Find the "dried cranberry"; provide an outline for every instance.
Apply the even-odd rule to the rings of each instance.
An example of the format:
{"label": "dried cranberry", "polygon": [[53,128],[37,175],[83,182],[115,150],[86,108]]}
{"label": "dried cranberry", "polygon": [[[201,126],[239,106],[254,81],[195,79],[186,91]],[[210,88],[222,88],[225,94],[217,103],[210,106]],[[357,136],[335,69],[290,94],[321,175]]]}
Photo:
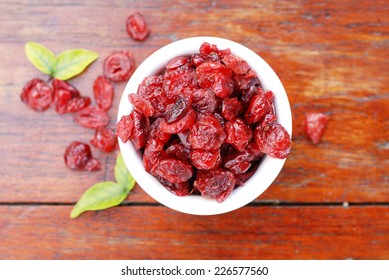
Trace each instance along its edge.
{"label": "dried cranberry", "polygon": [[165,94],[162,90],[163,80],[163,76],[150,76],[145,78],[139,86],[137,94],[143,97],[150,102],[155,111],[154,114],[155,117],[159,117],[164,116],[167,104],[170,104],[174,102],[168,100]]}
{"label": "dried cranberry", "polygon": [[169,69],[175,69],[183,65],[184,65],[189,62],[189,57],[185,56],[179,56],[172,59],[166,64],[166,68]]}
{"label": "dried cranberry", "polygon": [[133,144],[136,150],[143,148],[146,144],[148,138],[150,126],[150,122],[148,117],[134,110],[130,115],[132,119],[133,123],[133,127],[132,132],[130,138],[130,140]]}
{"label": "dried cranberry", "polygon": [[134,70],[134,60],[132,54],[126,51],[118,51],[113,53],[106,58],[104,62],[103,69],[104,76],[110,80],[116,82],[125,81],[129,79],[132,74]]}
{"label": "dried cranberry", "polygon": [[193,149],[215,150],[220,148],[226,137],[226,135],[221,124],[217,119],[217,118],[212,115],[208,114],[209,115],[203,115],[199,117],[197,122],[192,126],[190,130],[189,141]]}
{"label": "dried cranberry", "polygon": [[106,126],[109,123],[110,119],[106,112],[105,111],[101,109],[96,107],[89,106],[75,113],[74,117],[74,121],[82,126],[95,129],[102,126]]}
{"label": "dried cranberry", "polygon": [[194,66],[197,67],[204,62],[204,60],[203,56],[202,56],[199,54],[193,54],[191,57],[191,61]]}
{"label": "dried cranberry", "polygon": [[199,170],[197,173],[196,179],[193,185],[200,191],[203,196],[211,198],[216,198],[217,203],[223,202],[230,194],[234,188],[236,180],[233,173],[229,171],[220,168],[216,169],[210,170]]}
{"label": "dried cranberry", "polygon": [[117,138],[115,135],[114,131],[105,127],[100,127],[96,129],[95,133],[94,138],[90,140],[90,143],[96,147],[100,150],[104,152],[111,152],[116,148],[117,144]]}
{"label": "dried cranberry", "polygon": [[291,146],[291,142],[290,135],[283,126],[277,123],[273,123],[265,128],[260,125],[256,128],[254,134],[256,143],[262,152],[272,157],[282,159],[287,157],[290,152]]}
{"label": "dried cranberry", "polygon": [[112,84],[108,79],[103,76],[98,76],[94,82],[93,88],[94,96],[96,102],[99,108],[103,110],[107,111],[111,108],[113,100],[114,92],[114,88]]}
{"label": "dried cranberry", "polygon": [[230,53],[229,54],[225,54],[222,59],[223,63],[233,71],[234,73],[242,75],[247,73],[250,69],[250,68],[246,61],[245,61],[239,57],[236,56]]}
{"label": "dried cranberry", "polygon": [[216,55],[219,51],[216,45],[215,44],[211,44],[207,42],[205,42],[200,46],[199,50],[200,54],[204,56],[208,56],[213,53],[216,53]]}
{"label": "dried cranberry", "polygon": [[145,40],[148,36],[150,32],[147,27],[146,21],[145,20],[142,14],[138,12],[136,12],[128,17],[126,27],[128,34],[135,40],[141,41]]}
{"label": "dried cranberry", "polygon": [[73,113],[81,110],[85,108],[90,105],[91,101],[89,97],[81,96],[80,97],[76,97],[68,101],[64,110],[67,113]]}
{"label": "dried cranberry", "polygon": [[65,91],[69,93],[72,99],[73,98],[80,97],[80,93],[79,93],[78,89],[69,83],[68,82],[56,79],[53,79],[52,82],[53,89],[55,94],[55,99],[56,99],[58,94],[61,95],[61,92]]}
{"label": "dried cranberry", "polygon": [[271,107],[268,100],[266,99],[264,95],[260,94],[256,94],[258,95],[253,96],[247,109],[244,115],[246,121],[250,124],[258,122],[269,112],[271,111]]}
{"label": "dried cranberry", "polygon": [[92,157],[91,151],[89,145],[81,142],[74,141],[67,147],[64,154],[64,158],[66,166],[72,170],[76,170],[93,171],[100,170],[100,164],[98,160]]}
{"label": "dried cranberry", "polygon": [[304,126],[304,130],[307,135],[311,141],[315,144],[321,143],[320,142],[322,137],[328,121],[329,120],[328,116],[322,113],[312,112],[310,112],[305,115]]}
{"label": "dried cranberry", "polygon": [[161,129],[161,126],[163,122],[163,118],[159,118],[154,121],[150,127],[148,140],[146,148],[150,145],[153,144],[153,148],[157,150],[162,150],[164,146],[171,138],[171,134],[163,132]]}
{"label": "dried cranberry", "polygon": [[166,159],[160,161],[156,164],[152,170],[152,173],[156,174],[158,176],[167,180],[172,183],[179,183],[187,181],[192,177],[193,173],[191,165],[182,161],[174,159]]}
{"label": "dried cranberry", "polygon": [[191,147],[191,145],[188,139],[190,133],[190,129],[185,129],[183,130],[179,133],[177,135],[179,138],[181,142],[185,147],[190,149]]}
{"label": "dried cranberry", "polygon": [[200,113],[212,113],[215,111],[216,105],[216,101],[215,94],[209,89],[197,89],[191,93],[193,98],[193,102],[192,105],[195,110]]}
{"label": "dried cranberry", "polygon": [[221,110],[223,117],[227,120],[231,120],[235,118],[239,115],[240,115],[243,109],[242,105],[238,99],[236,98],[227,98],[223,100],[222,105],[222,112]]}
{"label": "dried cranberry", "polygon": [[151,171],[157,163],[158,164],[161,160],[167,159],[168,157],[165,151],[159,149],[159,145],[157,141],[153,140],[148,142],[143,155],[143,163],[147,172],[151,172]]}
{"label": "dried cranberry", "polygon": [[170,124],[179,120],[187,113],[191,106],[192,102],[192,96],[191,95],[178,98],[176,102],[167,106],[166,109],[165,115],[165,119],[168,124]]}
{"label": "dried cranberry", "polygon": [[153,116],[154,114],[154,109],[149,101],[141,96],[137,94],[129,94],[128,97],[129,101],[133,104],[136,110],[137,110],[146,116]]}
{"label": "dried cranberry", "polygon": [[132,133],[133,123],[132,117],[129,115],[125,116],[122,116],[120,120],[117,124],[116,135],[120,138],[123,143],[126,143],[130,138]]}
{"label": "dried cranberry", "polygon": [[190,156],[192,163],[196,168],[201,169],[206,169],[206,170],[215,168],[216,167],[221,163],[221,160],[220,149],[208,151],[206,150],[195,149],[190,151]]}
{"label": "dried cranberry", "polygon": [[176,184],[169,182],[169,181],[157,176],[157,178],[161,183],[161,184],[165,186],[169,191],[178,196],[185,196],[189,194],[190,188],[189,183],[188,181],[179,183],[174,183]]}
{"label": "dried cranberry", "polygon": [[44,111],[48,109],[53,101],[53,90],[46,83],[39,79],[35,78],[28,82],[23,89],[20,97],[23,102],[32,109],[39,111]]}
{"label": "dried cranberry", "polygon": [[239,151],[243,151],[251,139],[252,137],[252,132],[250,128],[242,119],[238,118],[235,119],[226,123],[226,133],[227,137],[225,142],[230,144],[234,147]]}
{"label": "dried cranberry", "polygon": [[192,69],[186,70],[182,70],[178,68],[178,69],[171,71],[165,73],[163,77],[164,81],[163,82],[163,90],[168,100],[172,102],[176,101],[178,96],[182,95],[185,90],[196,89],[197,87],[195,75],[195,71]]}
{"label": "dried cranberry", "polygon": [[186,129],[192,127],[192,126],[196,121],[196,114],[193,109],[190,109],[181,119],[171,124],[169,124],[164,120],[161,125],[161,130],[164,132],[172,134],[176,134],[181,132]]}
{"label": "dried cranberry", "polygon": [[181,144],[176,144],[172,145],[166,149],[166,153],[172,158],[174,158],[185,162],[189,162],[190,158],[190,150],[180,143]]}

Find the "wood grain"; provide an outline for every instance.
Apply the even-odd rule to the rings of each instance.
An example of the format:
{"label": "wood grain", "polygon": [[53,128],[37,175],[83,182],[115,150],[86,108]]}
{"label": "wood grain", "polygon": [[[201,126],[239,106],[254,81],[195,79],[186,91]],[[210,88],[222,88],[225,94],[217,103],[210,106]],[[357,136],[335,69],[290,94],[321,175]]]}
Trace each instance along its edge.
{"label": "wood grain", "polygon": [[[368,1],[349,1],[345,3],[337,1],[270,1],[258,3],[254,1],[198,1],[191,3],[168,1],[90,1],[84,2],[52,1],[0,2],[1,17],[6,26],[0,30],[2,69],[0,113],[0,145],[7,148],[1,151],[2,162],[0,170],[0,202],[74,202],[86,188],[94,183],[111,177],[115,155],[94,152],[103,163],[103,170],[95,173],[80,173],[67,170],[61,157],[67,144],[74,140],[87,142],[93,137],[93,131],[80,127],[72,122],[71,116],[58,116],[53,110],[43,113],[33,112],[20,102],[19,95],[24,84],[33,77],[42,77],[24,57],[23,49],[25,42],[32,40],[42,43],[57,53],[69,48],[87,47],[100,53],[100,58],[83,74],[72,81],[84,95],[91,96],[93,80],[102,73],[102,61],[110,52],[120,49],[127,49],[133,52],[138,64],[154,51],[165,44],[180,38],[201,35],[211,35],[223,37],[242,43],[260,54],[277,72],[284,84],[292,105],[294,124],[293,150],[282,173],[270,189],[258,199],[296,202],[389,201],[388,163],[389,115],[389,83],[384,74],[388,71],[388,7],[383,0],[373,5]],[[325,112],[332,117],[322,143],[315,147],[302,135],[302,124],[304,113],[313,110]],[[144,12],[152,33],[145,42],[133,42],[126,33],[124,23],[128,14],[137,10]],[[116,95],[113,108],[109,112],[113,125],[124,83],[116,85]],[[148,202],[152,200],[142,190],[134,192],[132,200]]]}
{"label": "wood grain", "polygon": [[42,206],[38,207],[2,206],[0,210],[0,259],[389,259],[389,223],[389,207],[286,207],[246,207],[226,215],[206,217],[194,216],[178,213],[166,208],[142,206],[127,206],[114,208],[103,212],[87,213],[80,219],[57,226],[56,220],[67,220],[70,207],[60,206],[54,207]]}

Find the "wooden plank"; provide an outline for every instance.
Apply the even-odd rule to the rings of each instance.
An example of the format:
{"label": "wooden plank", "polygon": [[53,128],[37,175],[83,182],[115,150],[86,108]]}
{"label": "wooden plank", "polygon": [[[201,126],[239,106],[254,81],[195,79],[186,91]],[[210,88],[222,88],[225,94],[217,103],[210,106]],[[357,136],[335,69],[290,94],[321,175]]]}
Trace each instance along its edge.
{"label": "wooden plank", "polygon": [[72,221],[68,216],[71,207],[65,206],[0,206],[0,259],[351,259],[389,259],[389,223],[389,206],[341,207],[246,207],[225,215],[205,217],[182,214],[164,207],[134,206],[117,207],[103,212],[87,213]]}
{"label": "wooden plank", "polygon": [[[58,116],[52,109],[44,113],[33,112],[20,102],[18,95],[27,81],[34,77],[44,78],[24,57],[24,43],[30,40],[40,42],[58,53],[69,48],[84,47],[99,52],[100,58],[83,74],[72,81],[84,95],[92,97],[92,86],[94,78],[101,74],[103,59],[114,50],[127,49],[133,52],[138,65],[151,53],[169,42],[190,36],[209,35],[225,37],[244,44],[258,53],[274,68],[284,84],[292,105],[294,124],[293,150],[283,171],[272,186],[258,199],[294,202],[389,202],[389,183],[387,170],[389,170],[389,81],[383,73],[388,73],[389,39],[388,20],[389,6],[382,0],[371,6],[371,1],[292,1],[212,1],[204,0],[192,2],[160,1],[55,1],[27,2],[0,1],[0,17],[3,27],[0,31],[0,55],[2,59],[0,90],[0,187],[0,202],[75,202],[87,187],[99,181],[112,178],[115,155],[94,152],[102,162],[103,170],[95,173],[70,172],[63,164],[62,155],[67,144],[74,140],[88,142],[94,131],[82,128],[72,122],[71,116]],[[303,114],[310,109],[330,113],[331,119],[321,145],[315,147],[307,141],[302,133]],[[125,31],[126,16],[137,9],[144,13],[152,31],[151,36],[144,42],[131,41]],[[115,85],[116,93],[113,107],[109,113],[113,124],[124,83]],[[136,202],[153,202],[140,188],[136,188],[129,200]]]}

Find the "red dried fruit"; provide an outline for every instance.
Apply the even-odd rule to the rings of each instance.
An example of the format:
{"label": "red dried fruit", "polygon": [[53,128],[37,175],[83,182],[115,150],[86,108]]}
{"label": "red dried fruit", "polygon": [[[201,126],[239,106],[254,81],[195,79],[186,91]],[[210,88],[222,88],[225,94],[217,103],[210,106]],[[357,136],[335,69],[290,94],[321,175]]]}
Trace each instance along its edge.
{"label": "red dried fruit", "polygon": [[114,82],[119,82],[128,80],[132,74],[134,70],[134,60],[132,54],[126,51],[118,51],[113,53],[106,58],[104,62],[103,69],[104,76],[108,79]]}
{"label": "red dried fruit", "polygon": [[187,148],[182,144],[176,144],[172,145],[166,149],[166,152],[169,157],[180,160],[185,162],[189,162],[190,160],[190,150]]}
{"label": "red dried fruit", "polygon": [[121,140],[124,144],[125,143],[130,139],[132,132],[133,125],[133,121],[130,115],[126,115],[128,116],[122,116],[119,122],[117,123],[116,134]]}
{"label": "red dried fruit", "polygon": [[226,120],[231,120],[235,118],[239,115],[240,115],[243,110],[243,107],[239,100],[236,98],[225,98],[222,103],[222,108],[221,112],[223,116]]}
{"label": "red dried fruit", "polygon": [[199,54],[193,54],[191,57],[191,61],[193,65],[193,66],[197,67],[204,62],[204,60],[203,56],[202,56]]}
{"label": "red dried fruit", "polygon": [[196,121],[196,114],[193,109],[190,109],[181,119],[171,124],[169,124],[164,120],[161,125],[161,131],[165,132],[166,133],[175,134],[179,133],[188,128],[192,127],[193,125]]}
{"label": "red dried fruit", "polygon": [[188,63],[189,61],[189,57],[185,56],[179,56],[172,59],[166,64],[166,68],[169,69],[175,69],[179,67]]}
{"label": "red dried fruit", "polygon": [[257,94],[252,97],[252,98],[248,107],[244,115],[246,121],[250,124],[258,122],[268,113],[271,111],[271,106],[268,101],[263,94]]}
{"label": "red dried fruit", "polygon": [[178,68],[178,69],[171,71],[165,73],[163,77],[164,81],[163,82],[163,90],[167,98],[171,103],[175,102],[178,97],[183,94],[185,90],[197,89],[197,87],[195,75],[195,71],[192,69],[186,70],[182,70]]}
{"label": "red dried fruit", "polygon": [[106,126],[109,123],[110,119],[106,112],[105,111],[101,109],[96,107],[89,106],[75,113],[74,117],[74,121],[82,126],[95,129],[102,126]]}
{"label": "red dried fruit", "polygon": [[114,92],[114,88],[112,84],[108,79],[103,76],[98,76],[94,82],[93,88],[94,96],[96,102],[99,108],[103,110],[107,111],[111,108],[113,100]]}
{"label": "red dried fruit", "polygon": [[305,115],[304,126],[304,130],[307,135],[311,141],[315,144],[319,144],[324,133],[329,117],[326,115],[322,113],[314,112],[310,112]]}
{"label": "red dried fruit", "polygon": [[179,183],[187,181],[192,177],[193,173],[191,165],[182,161],[174,159],[166,159],[158,162],[154,167],[151,172],[156,175],[172,183]]}
{"label": "red dried fruit", "polygon": [[227,82],[229,78],[232,82],[231,76],[232,78],[232,70],[227,67],[219,62],[207,61],[199,65],[196,69],[196,77],[198,84],[201,88],[207,89],[212,87],[216,80],[217,79],[218,79],[218,83],[222,82],[227,83]]}
{"label": "red dried fruit", "polygon": [[109,129],[105,127],[100,127],[96,129],[95,133],[94,138],[90,140],[90,143],[96,147],[100,150],[104,152],[111,152],[116,149],[117,143],[117,138],[113,130]]}
{"label": "red dried fruit", "polygon": [[169,101],[166,97],[162,90],[163,80],[163,76],[149,76],[143,80],[138,89],[138,94],[148,100],[151,104],[155,111],[154,114],[155,117],[159,117],[164,116],[167,104],[170,104],[174,101]]}
{"label": "red dried fruit", "polygon": [[246,74],[250,69],[250,68],[246,61],[245,61],[239,57],[236,56],[230,53],[228,54],[224,54],[222,60],[224,64],[228,67],[235,73],[241,75]]}
{"label": "red dried fruit", "polygon": [[283,126],[277,123],[272,123],[265,127],[260,125],[255,129],[254,134],[255,141],[258,146],[263,153],[267,154],[272,157],[282,159],[286,158],[290,152],[291,146],[291,140],[289,134]]}
{"label": "red dried fruit", "polygon": [[132,132],[130,136],[130,140],[133,144],[136,150],[138,150],[142,148],[146,145],[148,138],[150,126],[150,122],[148,117],[134,110],[130,115],[132,119],[133,123],[133,125]]}
{"label": "red dried fruit", "polygon": [[221,161],[220,149],[208,151],[206,150],[195,149],[190,151],[190,157],[193,165],[198,169],[203,169],[207,170],[212,169],[220,165]]}
{"label": "red dried fruit", "polygon": [[251,139],[252,137],[252,132],[250,128],[242,119],[238,118],[235,119],[226,123],[225,128],[226,134],[227,136],[225,142],[230,144],[239,151],[243,151]]}
{"label": "red dried fruit", "polygon": [[193,96],[189,95],[187,96],[181,97],[177,99],[177,101],[173,104],[171,104],[166,107],[165,117],[166,123],[170,124],[179,120],[186,114],[191,107],[192,103],[192,97]]}
{"label": "red dried fruit", "polygon": [[192,105],[195,110],[200,113],[212,113],[215,111],[216,105],[216,101],[215,94],[209,89],[199,89],[192,92],[193,101]]}
{"label": "red dried fruit", "polygon": [[39,111],[44,111],[48,109],[53,101],[53,90],[46,83],[39,79],[35,78],[28,82],[23,89],[20,97],[23,102],[32,109]]}
{"label": "red dried fruit", "polygon": [[168,157],[165,151],[159,149],[159,145],[156,141],[152,140],[154,141],[149,141],[144,151],[143,158],[143,163],[147,172],[151,172],[155,165],[159,163],[160,161],[168,158]]}
{"label": "red dried fruit", "polygon": [[219,51],[216,45],[215,44],[211,44],[207,42],[205,42],[200,46],[199,50],[200,54],[204,56],[208,56],[213,53],[216,53],[216,55]]}
{"label": "red dried fruit", "polygon": [[188,139],[190,133],[190,129],[186,129],[184,130],[177,134],[177,135],[179,138],[182,144],[187,148],[191,149],[191,145]]}
{"label": "red dried fruit", "polygon": [[142,14],[138,12],[136,12],[128,17],[126,26],[127,32],[134,40],[142,41],[146,39],[148,36],[150,32],[147,27],[146,21],[145,20]]}
{"label": "red dried fruit", "polygon": [[197,173],[196,179],[194,183],[194,187],[195,187],[200,191],[203,196],[211,198],[215,198],[217,202],[221,203],[228,197],[234,188],[236,180],[233,173],[229,171],[219,168],[217,169],[209,170],[199,170]]}
{"label": "red dried fruit", "polygon": [[81,142],[74,141],[67,147],[64,154],[64,158],[66,166],[72,170],[95,171],[100,169],[100,164],[98,160],[92,157],[91,151],[89,145]]}
{"label": "red dried fruit", "polygon": [[154,114],[154,109],[149,101],[141,96],[137,94],[129,94],[128,97],[129,101],[133,104],[136,110],[147,116],[153,116]]}
{"label": "red dried fruit", "polygon": [[[80,96],[79,90],[69,83],[68,82],[56,79],[52,79],[52,84],[55,95],[60,94],[61,96],[61,91],[65,91],[70,93],[72,99]],[[55,97],[56,99],[56,96]]]}
{"label": "red dried fruit", "polygon": [[203,115],[199,116],[198,121],[191,127],[189,137],[189,141],[193,149],[215,150],[220,148],[226,137],[226,135],[222,126],[218,119],[212,115],[208,114],[209,115]]}
{"label": "red dried fruit", "polygon": [[157,176],[157,178],[161,183],[161,184],[165,186],[169,191],[178,196],[185,196],[189,194],[190,192],[190,188],[189,183],[188,181],[174,184],[164,179]]}
{"label": "red dried fruit", "polygon": [[63,110],[67,113],[73,113],[81,110],[85,108],[90,105],[91,101],[89,97],[79,96],[81,97],[76,97],[69,100]]}

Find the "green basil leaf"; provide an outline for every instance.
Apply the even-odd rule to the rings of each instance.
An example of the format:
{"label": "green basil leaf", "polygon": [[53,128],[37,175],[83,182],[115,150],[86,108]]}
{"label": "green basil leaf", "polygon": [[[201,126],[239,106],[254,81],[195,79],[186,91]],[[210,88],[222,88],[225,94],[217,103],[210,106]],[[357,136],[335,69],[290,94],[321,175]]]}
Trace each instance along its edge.
{"label": "green basil leaf", "polygon": [[68,50],[61,53],[57,56],[54,65],[53,71],[53,75],[56,79],[63,80],[67,80],[81,73],[89,65],[98,58],[98,53],[83,49],[74,49],[72,50]]}
{"label": "green basil leaf", "polygon": [[81,197],[72,210],[70,214],[70,218],[76,218],[82,213],[86,211],[100,210],[108,208],[119,205],[128,195],[128,190],[124,187],[114,182],[109,181],[105,181],[96,184],[89,188]]}
{"label": "green basil leaf", "polygon": [[25,46],[25,53],[27,57],[27,58],[37,69],[46,74],[50,75],[52,74],[55,61],[55,56],[52,51],[48,49],[42,45],[34,42],[28,42]]}
{"label": "green basil leaf", "polygon": [[134,179],[128,170],[121,153],[119,153],[117,157],[116,163],[114,171],[115,178],[116,182],[126,188],[129,192],[133,188],[135,184],[135,180]]}

